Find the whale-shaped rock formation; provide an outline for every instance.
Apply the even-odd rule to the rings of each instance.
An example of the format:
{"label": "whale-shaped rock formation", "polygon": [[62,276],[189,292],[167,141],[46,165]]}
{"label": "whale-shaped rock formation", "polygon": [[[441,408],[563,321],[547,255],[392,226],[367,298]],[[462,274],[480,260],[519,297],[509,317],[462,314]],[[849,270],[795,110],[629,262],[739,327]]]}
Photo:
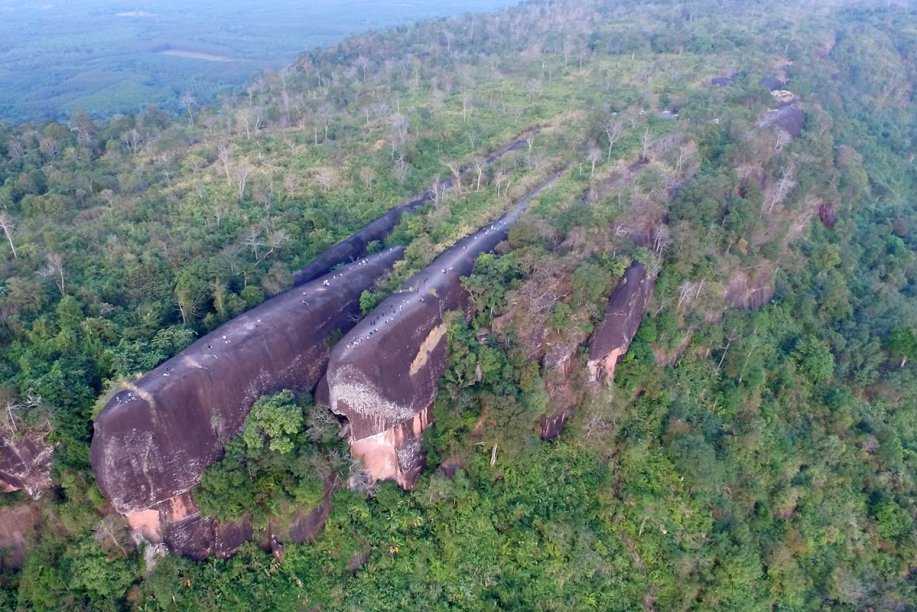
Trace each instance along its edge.
{"label": "whale-shaped rock formation", "polygon": [[350,426],[349,439],[352,456],[363,460],[369,476],[374,480],[393,480],[406,489],[412,487],[423,466],[419,434],[430,424],[430,413],[438,382],[446,367],[446,334],[445,311],[467,308],[469,297],[459,280],[470,274],[478,255],[492,250],[507,237],[509,229],[535,195],[547,186],[549,182],[530,193],[497,221],[462,239],[404,284],[343,338],[332,351],[327,371],[328,401],[332,411],[347,418]]}
{"label": "whale-shaped rock formation", "polygon": [[223,455],[225,443],[240,430],[253,403],[262,395],[286,389],[311,391],[324,373],[330,348],[329,340],[334,334],[348,331],[361,316],[359,297],[404,254],[401,246],[357,262],[303,286],[291,289],[219,327],[111,398],[95,421],[90,460],[100,489],[135,530],[154,542],[166,541],[180,552],[198,552],[209,545],[219,550],[221,536],[239,544],[249,530],[242,526],[215,526],[201,521],[189,491],[200,482],[204,470]]}
{"label": "whale-shaped rock formation", "polygon": [[432,201],[434,197],[433,192],[428,192],[419,197],[393,208],[377,219],[368,224],[326,250],[293,276],[293,286],[299,286],[326,274],[339,264],[351,262],[364,255],[370,242],[384,239],[398,223],[403,215],[412,211]]}
{"label": "whale-shaped rock formation", "polygon": [[603,323],[594,336],[587,365],[593,381],[597,381],[604,377],[607,382],[612,381],[617,362],[627,351],[640,326],[656,281],[641,262],[634,262],[626,270],[624,276],[612,292],[609,298]]}

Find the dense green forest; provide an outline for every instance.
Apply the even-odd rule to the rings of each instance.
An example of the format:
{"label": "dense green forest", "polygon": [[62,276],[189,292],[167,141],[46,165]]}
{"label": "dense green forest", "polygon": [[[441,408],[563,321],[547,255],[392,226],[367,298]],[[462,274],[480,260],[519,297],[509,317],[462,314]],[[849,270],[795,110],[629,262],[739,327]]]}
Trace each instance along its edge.
{"label": "dense green forest", "polygon": [[[284,71],[259,77],[237,96],[216,106],[186,106],[178,116],[154,109],[103,120],[75,111],[66,123],[0,125],[0,408],[4,436],[46,426],[54,443],[54,489],[35,502],[20,493],[0,494],[0,508],[31,504],[40,518],[23,568],[0,572],[0,609],[736,609],[912,609],[917,607],[917,167],[917,9],[906,3],[712,1],[665,2],[536,0],[499,13],[425,22],[347,39],[330,49],[306,52]],[[366,301],[368,308],[458,238],[497,217],[532,186],[561,170],[496,253],[482,256],[465,284],[475,305],[472,318],[454,317],[449,329],[449,363],[424,440],[428,467],[412,492],[390,485],[333,488],[329,521],[315,541],[272,555],[253,542],[233,558],[193,563],[137,542],[98,491],[87,461],[93,418],[117,383],[147,371],[207,331],[290,286],[291,274],[337,240],[438,180],[477,166],[444,199],[404,218],[387,243],[407,245],[406,258]],[[206,514],[280,522],[292,507],[315,507],[328,487],[357,473],[328,413],[307,398],[286,393],[261,400],[224,460],[209,470],[195,495]],[[608,292],[632,260],[644,261],[658,276],[649,311],[610,387],[594,386],[585,376],[586,342],[602,318]],[[763,77],[782,80],[806,118],[798,138],[772,126],[774,103]],[[574,416],[558,440],[540,441],[537,419],[571,405]],[[537,126],[524,145],[484,168],[483,156]]]}

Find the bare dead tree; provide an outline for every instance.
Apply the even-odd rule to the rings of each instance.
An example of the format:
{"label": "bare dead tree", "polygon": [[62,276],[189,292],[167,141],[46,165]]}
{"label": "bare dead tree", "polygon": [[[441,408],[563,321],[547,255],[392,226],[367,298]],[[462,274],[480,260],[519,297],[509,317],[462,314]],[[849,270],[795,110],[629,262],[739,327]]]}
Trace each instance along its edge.
{"label": "bare dead tree", "polygon": [[608,141],[607,158],[610,162],[613,145],[619,140],[623,134],[623,126],[620,120],[616,119],[609,119],[602,128]]}
{"label": "bare dead tree", "polygon": [[324,134],[323,142],[327,141],[330,125],[334,116],[333,108],[328,104],[321,104],[316,112],[316,115],[320,120],[323,126]]}
{"label": "bare dead tree", "polygon": [[370,167],[366,166],[361,168],[359,172],[359,177],[364,184],[368,189],[371,189],[376,179],[376,173],[374,169]]}
{"label": "bare dead tree", "polygon": [[45,255],[46,266],[37,272],[40,277],[47,278],[51,278],[60,292],[62,296],[66,296],[64,270],[62,257],[58,254],[54,253],[49,253]]}
{"label": "bare dead tree", "polygon": [[337,176],[335,171],[329,167],[321,167],[316,172],[314,176],[316,182],[321,187],[323,191],[328,192],[334,188],[337,182]]}
{"label": "bare dead tree", "polygon": [[641,146],[642,148],[641,159],[645,161],[649,161],[649,157],[650,149],[652,145],[653,141],[648,129],[644,131],[644,133],[641,139]]}
{"label": "bare dead tree", "polygon": [[197,100],[190,92],[186,91],[179,96],[179,106],[188,113],[189,126],[194,126],[194,117],[192,109],[197,105]]}
{"label": "bare dead tree", "polygon": [[795,172],[795,168],[791,165],[783,169],[780,180],[768,199],[767,215],[771,215],[773,209],[777,204],[782,203],[785,198],[795,186],[795,182],[793,176]]}
{"label": "bare dead tree", "polygon": [[737,335],[733,336],[727,336],[727,343],[724,349],[723,353],[715,371],[718,374],[727,354],[729,349],[731,346],[732,342],[736,340],[740,336]]}
{"label": "bare dead tree", "polygon": [[494,181],[496,188],[496,194],[499,198],[502,186],[504,193],[508,190],[508,177],[505,169],[501,168],[497,170],[497,171],[494,177]]}
{"label": "bare dead tree", "polygon": [[391,116],[391,142],[392,158],[394,161],[395,152],[399,146],[402,146],[406,141],[408,133],[408,121],[406,116],[400,113],[396,113]]}
{"label": "bare dead tree", "polygon": [[246,186],[249,178],[253,169],[252,165],[246,160],[244,160],[237,164],[235,170],[237,191],[238,193],[238,198],[240,202],[243,200]]}
{"label": "bare dead tree", "polygon": [[443,162],[444,165],[449,169],[453,176],[456,194],[461,195],[462,191],[462,176],[461,167],[458,162]]}
{"label": "bare dead tree", "polygon": [[8,140],[8,151],[13,159],[18,159],[25,156],[25,147],[23,142],[23,138],[21,134],[17,134]]}
{"label": "bare dead tree", "polygon": [[408,170],[404,155],[402,153],[395,162],[393,170],[394,177],[399,184],[403,183],[406,179]]}
{"label": "bare dead tree", "polygon": [[218,153],[218,158],[222,164],[224,172],[226,176],[228,184],[232,184],[231,164],[232,158],[232,154],[231,149],[226,145],[224,144],[219,146]]}
{"label": "bare dead tree", "polygon": [[6,421],[6,425],[12,434],[18,433],[18,429],[16,425],[16,414],[23,406],[14,400],[7,400],[5,410],[7,416]]}
{"label": "bare dead tree", "polygon": [[470,148],[473,150],[475,147],[477,140],[479,134],[478,134],[477,130],[472,129],[469,133],[468,136]]}
{"label": "bare dead tree", "polygon": [[259,251],[260,247],[265,246],[261,236],[261,228],[256,225],[253,225],[246,230],[243,236],[242,244],[250,248],[253,256],[259,262]]}
{"label": "bare dead tree", "polygon": [[591,146],[589,150],[588,156],[591,166],[590,179],[594,178],[596,164],[601,160],[602,156],[602,151],[595,146]]}
{"label": "bare dead tree", "polygon": [[463,122],[467,122],[468,115],[471,110],[471,106],[472,98],[471,93],[467,89],[463,89],[461,98],[462,102],[462,106]]}
{"label": "bare dead tree", "polygon": [[272,232],[268,235],[266,245],[270,249],[266,251],[263,256],[257,259],[256,262],[259,263],[281,248],[289,241],[289,235],[287,231],[283,229],[279,229]]}
{"label": "bare dead tree", "polygon": [[251,107],[240,107],[235,114],[236,123],[240,125],[244,130],[247,139],[250,139],[251,135],[252,124],[254,113]]}
{"label": "bare dead tree", "polygon": [[678,156],[675,167],[675,174],[680,177],[685,164],[693,160],[696,153],[696,146],[693,141],[680,147]]}
{"label": "bare dead tree", "polygon": [[15,259],[19,259],[12,239],[12,233],[16,226],[9,214],[5,210],[0,213],[0,228],[4,233],[9,243]]}

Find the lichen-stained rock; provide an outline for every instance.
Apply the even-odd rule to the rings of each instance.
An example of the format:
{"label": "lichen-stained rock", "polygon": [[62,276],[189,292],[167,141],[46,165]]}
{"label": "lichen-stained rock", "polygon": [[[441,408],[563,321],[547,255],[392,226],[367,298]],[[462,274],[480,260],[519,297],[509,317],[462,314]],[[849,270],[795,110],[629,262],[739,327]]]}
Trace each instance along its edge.
{"label": "lichen-stained rock", "polygon": [[43,491],[51,487],[53,483],[50,475],[54,450],[54,445],[47,441],[48,431],[41,429],[26,429],[21,431],[0,433],[0,491],[8,492],[23,490],[33,498],[38,499]]}
{"label": "lichen-stained rock", "polygon": [[432,201],[434,197],[433,192],[428,192],[419,197],[395,207],[377,219],[326,250],[305,267],[293,276],[293,286],[300,286],[330,272],[336,265],[353,261],[363,256],[369,243],[385,238],[398,223],[403,215],[410,212]]}
{"label": "lichen-stained rock", "polygon": [[362,458],[372,480],[393,480],[405,488],[411,488],[424,463],[418,436],[430,423],[430,412],[439,379],[446,367],[446,334],[445,311],[465,308],[469,297],[460,282],[461,277],[469,275],[479,254],[490,251],[507,236],[509,228],[536,194],[549,185],[550,181],[529,194],[499,220],[462,239],[404,284],[343,338],[332,351],[327,372],[328,400],[332,411],[346,417],[350,424],[349,440],[353,457]]}
{"label": "lichen-stained rock", "polygon": [[329,336],[349,330],[360,317],[359,296],[400,259],[404,249],[396,248],[362,260],[304,286],[286,292],[223,325],[112,397],[96,420],[90,458],[100,489],[119,512],[126,514],[133,527],[157,541],[164,537],[162,517],[175,524],[197,509],[166,508],[181,502],[181,496],[199,483],[204,470],[222,456],[224,445],[242,426],[252,404],[262,395],[285,389],[312,390],[325,371],[329,350]]}
{"label": "lichen-stained rock", "polygon": [[613,379],[615,367],[618,361],[626,352],[638,330],[654,288],[655,281],[642,263],[635,262],[630,265],[621,280],[610,295],[603,323],[595,335],[591,346],[588,367],[592,378],[595,382],[604,377],[609,382]]}

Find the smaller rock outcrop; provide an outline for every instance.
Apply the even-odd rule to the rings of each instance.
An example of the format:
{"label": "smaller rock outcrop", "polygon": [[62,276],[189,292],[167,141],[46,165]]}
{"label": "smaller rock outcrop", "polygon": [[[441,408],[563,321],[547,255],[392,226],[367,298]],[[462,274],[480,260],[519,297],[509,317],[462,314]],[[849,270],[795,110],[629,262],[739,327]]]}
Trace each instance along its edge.
{"label": "smaller rock outcrop", "polygon": [[39,498],[44,490],[51,488],[53,483],[50,475],[54,450],[54,445],[47,441],[49,428],[30,428],[13,432],[0,432],[0,490],[7,492],[22,490],[35,499]]}
{"label": "smaller rock outcrop", "polygon": [[833,229],[838,221],[837,205],[833,202],[824,202],[819,205],[818,212],[819,217],[824,226],[829,229]]}
{"label": "smaller rock outcrop", "polygon": [[758,309],[771,300],[774,295],[774,288],[773,277],[770,271],[766,270],[759,271],[752,276],[740,269],[732,276],[725,292],[725,301],[734,308],[753,309]]}
{"label": "smaller rock outcrop", "polygon": [[654,288],[655,280],[641,262],[633,262],[625,272],[624,276],[612,292],[609,298],[604,321],[594,337],[590,351],[588,366],[592,380],[597,381],[604,379],[610,382],[613,378],[616,365],[619,360],[627,351],[641,323]]}
{"label": "smaller rock outcrop", "polygon": [[36,504],[29,503],[0,508],[0,570],[21,568],[26,558],[28,534],[35,528],[39,521],[40,513]]}
{"label": "smaller rock outcrop", "polygon": [[[351,262],[365,255],[368,245],[372,242],[384,239],[395,227],[403,216],[435,200],[437,193],[451,189],[456,181],[452,176],[437,183],[420,196],[400,204],[346,238],[324,251],[305,267],[293,275],[293,286],[299,286],[330,272],[338,265]],[[525,142],[539,132],[541,128],[533,128],[520,135],[514,140],[494,150],[483,159],[483,166],[488,166],[509,152],[521,148]],[[462,167],[459,172],[459,177],[469,173],[470,167]]]}
{"label": "smaller rock outcrop", "polygon": [[769,110],[764,116],[759,123],[760,127],[775,127],[785,132],[792,138],[796,138],[800,135],[805,124],[805,115],[796,103],[791,103],[774,110]]}
{"label": "smaller rock outcrop", "polygon": [[785,89],[786,85],[782,80],[776,77],[772,76],[766,76],[759,81],[759,83],[762,87],[766,87],[769,91],[781,90]]}

